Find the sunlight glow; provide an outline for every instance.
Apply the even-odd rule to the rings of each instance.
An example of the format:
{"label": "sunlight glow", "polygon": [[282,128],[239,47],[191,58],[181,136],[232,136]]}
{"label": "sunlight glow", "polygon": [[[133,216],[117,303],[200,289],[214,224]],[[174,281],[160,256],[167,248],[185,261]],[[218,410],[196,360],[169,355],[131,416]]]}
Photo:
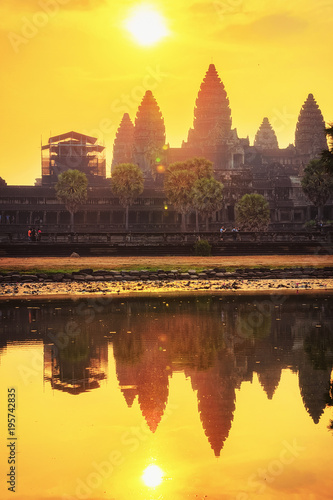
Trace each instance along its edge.
{"label": "sunlight glow", "polygon": [[134,10],[133,14],[129,17],[125,23],[126,28],[136,40],[139,44],[147,46],[152,45],[156,43],[164,37],[168,35],[168,30],[166,26],[165,20],[158,12],[147,6],[141,6]]}
{"label": "sunlight glow", "polygon": [[156,465],[149,465],[145,470],[142,475],[142,479],[146,486],[154,488],[159,485],[160,485],[163,479],[164,474],[160,467]]}

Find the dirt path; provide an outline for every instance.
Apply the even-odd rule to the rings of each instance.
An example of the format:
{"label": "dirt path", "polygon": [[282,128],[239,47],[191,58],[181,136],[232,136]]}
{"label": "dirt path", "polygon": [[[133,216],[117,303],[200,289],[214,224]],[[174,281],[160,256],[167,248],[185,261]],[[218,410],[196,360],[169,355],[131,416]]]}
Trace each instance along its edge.
{"label": "dirt path", "polygon": [[52,257],[4,258],[0,258],[0,270],[24,270],[28,271],[34,269],[46,270],[51,269],[71,270],[87,268],[91,268],[95,270],[103,269],[108,270],[108,269],[149,268],[153,267],[162,269],[193,268],[237,267],[248,266],[246,267],[261,266],[267,267],[274,266],[282,266],[286,267],[301,266],[305,267],[310,266],[333,266],[333,255],[284,255],[272,256],[241,256],[209,257],[181,257],[177,256],[149,257],[86,257],[74,258]]}

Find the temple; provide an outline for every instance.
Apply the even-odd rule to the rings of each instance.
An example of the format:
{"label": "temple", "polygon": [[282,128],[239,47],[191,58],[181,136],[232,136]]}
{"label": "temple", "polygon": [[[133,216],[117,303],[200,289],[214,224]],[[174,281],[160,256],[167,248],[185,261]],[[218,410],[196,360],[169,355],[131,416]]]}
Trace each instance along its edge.
{"label": "temple", "polygon": [[[314,96],[310,93],[301,108],[296,126],[294,143],[285,148],[279,148],[278,138],[268,118],[264,117],[251,144],[248,137],[239,137],[237,130],[232,125],[231,109],[227,92],[214,64],[210,64],[198,91],[193,114],[193,126],[189,129],[187,138],[179,148],[172,148],[167,142],[163,113],[151,90],[146,90],[134,119],[126,112],[122,118],[114,140],[111,168],[111,185],[113,168],[120,163],[134,163],[142,170],[144,178],[144,190],[129,210],[129,227],[131,231],[157,231],[180,230],[180,215],[166,199],[164,188],[164,175],[168,166],[177,161],[183,161],[196,157],[203,157],[213,162],[215,178],[224,184],[224,202],[219,211],[213,213],[209,221],[209,231],[216,231],[221,223],[231,228],[235,220],[235,205],[244,194],[255,193],[263,195],[270,205],[271,218],[270,230],[301,230],[306,222],[318,216],[318,211],[305,196],[301,184],[304,168],[312,158],[316,158],[327,145],[324,119]],[[34,186],[7,186],[5,181],[0,182],[0,196],[2,203],[0,213],[0,231],[8,232],[6,224],[14,225],[17,231],[26,233],[26,225],[41,224],[45,232],[68,230],[69,216],[63,205],[56,199],[54,187],[59,174],[68,169],[78,169],[87,175],[89,186],[88,200],[75,215],[76,231],[106,232],[123,230],[125,216],[123,208],[112,192],[106,172],[105,147],[99,144],[95,138],[74,131],[51,137],[42,148],[42,176]],[[333,203],[330,199],[324,208],[323,216],[325,220],[333,220]],[[196,213],[188,213],[186,222],[188,230],[196,230]],[[199,217],[199,229],[205,227],[204,221]]]}
{"label": "temple", "polygon": [[[142,169],[146,181],[156,180],[160,164],[166,166],[176,161],[182,161],[195,157],[203,157],[212,161],[214,165],[215,177],[227,184],[247,180],[247,189],[257,192],[260,188],[255,181],[259,178],[267,180],[273,175],[298,176],[301,168],[305,166],[309,160],[317,156],[327,145],[324,118],[312,94],[309,95],[300,112],[295,132],[295,145],[291,144],[286,148],[279,149],[277,136],[267,117],[264,118],[255,136],[253,145],[251,145],[248,138],[239,138],[236,128],[232,128],[231,110],[227,93],[214,65],[210,64],[199,90],[195,104],[193,126],[189,131],[187,141],[183,141],[181,148],[173,148],[166,144],[164,123],[162,114],[151,91],[147,91],[140,105],[135,119],[134,132],[129,116],[125,114],[120,124],[114,144],[112,166],[130,160],[138,165]],[[155,186],[150,183],[150,187],[159,188],[155,181]]]}

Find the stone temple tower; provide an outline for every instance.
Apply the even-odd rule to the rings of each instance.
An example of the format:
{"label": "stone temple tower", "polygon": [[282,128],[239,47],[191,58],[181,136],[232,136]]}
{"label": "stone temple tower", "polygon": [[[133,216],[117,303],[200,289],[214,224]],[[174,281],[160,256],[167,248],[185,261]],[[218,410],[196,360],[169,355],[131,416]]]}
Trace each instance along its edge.
{"label": "stone temple tower", "polygon": [[267,117],[265,117],[256,134],[254,142],[254,146],[260,150],[271,150],[278,149],[278,143],[276,135]]}
{"label": "stone temple tower", "polygon": [[327,143],[325,131],[325,123],[321,112],[318,105],[315,100],[313,94],[310,93],[308,96],[301,109],[296,127],[295,138],[295,146],[298,154],[304,155],[308,155],[312,158],[321,153],[322,150],[327,149]]}
{"label": "stone temple tower", "polygon": [[134,130],[134,126],[130,118],[128,113],[125,113],[122,119],[118,129],[116,135],[113,147],[113,156],[112,167],[118,164],[123,163],[132,163],[133,161]]}
{"label": "stone temple tower", "polygon": [[195,105],[193,127],[189,130],[187,143],[183,145],[186,147],[211,146],[216,146],[224,142],[230,134],[232,121],[231,118],[231,111],[229,105],[229,100],[223,84],[218,74],[214,64],[210,64],[199,90]]}
{"label": "stone temple tower", "polygon": [[151,91],[147,90],[138,109],[135,121],[134,136],[134,152],[133,159],[143,171],[145,179],[152,179],[154,174],[154,169],[163,155],[163,148],[165,145],[165,130],[164,119],[157,103]]}

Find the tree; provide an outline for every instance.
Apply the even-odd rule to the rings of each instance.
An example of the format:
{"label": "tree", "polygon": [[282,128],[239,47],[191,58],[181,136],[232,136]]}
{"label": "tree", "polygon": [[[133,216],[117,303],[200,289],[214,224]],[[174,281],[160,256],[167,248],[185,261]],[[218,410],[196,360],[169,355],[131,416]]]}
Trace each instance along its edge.
{"label": "tree", "polygon": [[315,159],[310,161],[304,170],[304,175],[301,181],[303,191],[307,197],[314,205],[318,210],[318,217],[320,221],[323,217],[323,208],[326,203],[333,193],[333,174],[328,172],[325,162],[321,159]]}
{"label": "tree", "polygon": [[129,207],[134,201],[143,191],[144,181],[142,172],[138,166],[131,163],[123,163],[116,165],[113,169],[111,183],[112,181],[111,189],[114,194],[119,197],[120,204],[125,207],[125,229],[128,230],[128,219]]}
{"label": "tree", "polygon": [[245,194],[239,201],[236,206],[236,223],[242,230],[251,231],[266,231],[270,221],[270,212],[268,203],[262,195],[256,194]]}
{"label": "tree", "polygon": [[166,173],[164,186],[168,199],[181,214],[182,216],[182,231],[185,231],[186,227],[186,213],[190,212],[193,208],[193,187],[196,180],[204,178],[211,178],[213,175],[213,163],[204,158],[193,158],[182,162],[176,162],[170,165],[169,166]]}
{"label": "tree", "polygon": [[201,178],[206,177],[208,178],[213,176],[213,166],[212,162],[204,158],[199,158],[195,157],[182,162],[175,162],[168,167],[168,172],[172,172],[176,170],[186,170],[194,172],[197,178]]}
{"label": "tree", "polygon": [[77,211],[79,206],[87,200],[87,189],[88,183],[86,175],[82,172],[78,170],[71,170],[69,169],[58,176],[58,181],[55,187],[57,197],[61,202],[65,204],[66,209],[70,212],[71,218],[70,222],[71,232],[73,232],[74,224],[74,215]]}
{"label": "tree", "polygon": [[220,209],[222,205],[223,197],[223,184],[211,177],[207,178],[203,177],[196,180],[193,186],[191,194],[192,198],[193,207],[205,218],[206,224],[206,229],[208,232],[208,219],[211,214],[215,211]]}
{"label": "tree", "polygon": [[175,170],[168,173],[165,182],[165,189],[167,197],[174,206],[176,210],[180,212],[182,217],[182,221],[181,225],[182,231],[186,231],[186,215],[192,208],[192,188],[196,180],[195,173],[184,169],[182,170]]}
{"label": "tree", "polygon": [[327,150],[322,151],[320,158],[327,172],[331,175],[333,175],[333,124],[329,124],[331,125],[329,127],[325,129],[328,139],[329,149]]}

